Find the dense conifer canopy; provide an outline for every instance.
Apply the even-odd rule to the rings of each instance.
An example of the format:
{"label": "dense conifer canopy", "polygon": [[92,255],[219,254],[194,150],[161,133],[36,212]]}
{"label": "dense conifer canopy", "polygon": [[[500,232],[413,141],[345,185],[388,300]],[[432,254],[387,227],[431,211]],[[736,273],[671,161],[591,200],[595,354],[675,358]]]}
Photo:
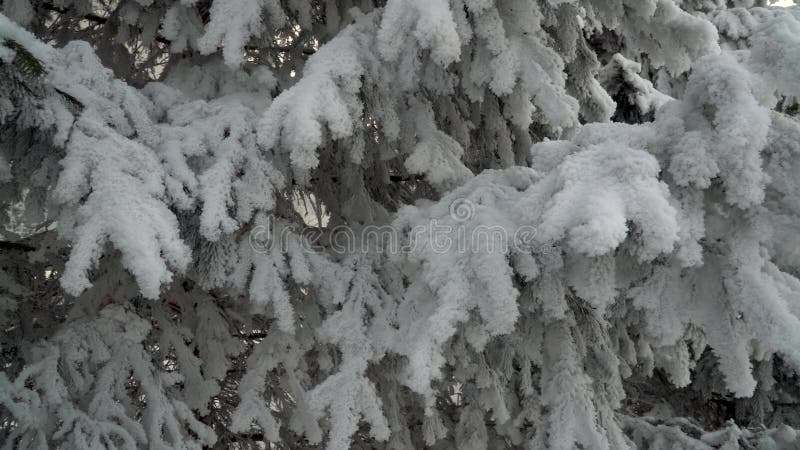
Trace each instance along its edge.
{"label": "dense conifer canopy", "polygon": [[753,0],[3,0],[0,26],[0,444],[6,449],[265,448],[290,449],[788,449],[800,444],[800,193],[800,7],[777,7]]}

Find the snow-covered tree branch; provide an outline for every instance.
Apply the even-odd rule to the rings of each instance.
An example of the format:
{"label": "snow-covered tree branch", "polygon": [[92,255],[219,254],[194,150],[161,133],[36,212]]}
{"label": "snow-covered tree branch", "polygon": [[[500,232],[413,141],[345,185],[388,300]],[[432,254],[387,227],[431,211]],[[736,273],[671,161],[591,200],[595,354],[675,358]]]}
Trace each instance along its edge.
{"label": "snow-covered tree branch", "polygon": [[792,449],[800,442],[800,6],[774,7],[762,0],[2,0],[0,23],[0,446],[8,449],[85,448],[476,449]]}

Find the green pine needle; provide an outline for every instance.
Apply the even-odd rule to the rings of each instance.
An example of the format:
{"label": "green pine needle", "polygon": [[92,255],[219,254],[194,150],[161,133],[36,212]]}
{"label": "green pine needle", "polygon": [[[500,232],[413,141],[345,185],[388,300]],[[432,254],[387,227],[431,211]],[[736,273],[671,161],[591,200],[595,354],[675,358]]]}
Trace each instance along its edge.
{"label": "green pine needle", "polygon": [[7,39],[1,44],[4,46],[13,50],[16,54],[13,63],[20,71],[30,76],[39,77],[45,74],[45,69],[41,62],[34,57],[30,52],[21,45],[13,40]]}

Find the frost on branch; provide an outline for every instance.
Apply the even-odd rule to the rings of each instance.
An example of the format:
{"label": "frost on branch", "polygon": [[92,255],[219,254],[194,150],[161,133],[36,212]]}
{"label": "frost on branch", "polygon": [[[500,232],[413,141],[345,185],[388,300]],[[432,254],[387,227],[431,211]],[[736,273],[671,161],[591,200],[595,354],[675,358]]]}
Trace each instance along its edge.
{"label": "frost on branch", "polygon": [[[222,235],[232,233],[250,220],[257,211],[271,211],[275,206],[274,191],[284,187],[285,178],[275,167],[269,155],[263,155],[256,146],[254,128],[257,116],[269,105],[268,92],[276,84],[273,75],[266,69],[249,67],[237,72],[227,68],[218,60],[211,60],[200,66],[185,64],[175,67],[163,84],[150,84],[145,89],[163,115],[166,123],[158,125],[162,140],[156,149],[167,162],[168,173],[165,182],[170,197],[181,209],[188,210],[197,202],[201,204],[200,231],[203,237],[211,241],[218,241]],[[202,161],[199,168],[189,165],[188,159],[193,157]],[[241,92],[244,88],[257,96],[245,96]]]}
{"label": "frost on branch", "polygon": [[285,13],[277,0],[214,0],[209,12],[211,20],[207,26],[204,35],[197,40],[198,48],[202,54],[209,54],[215,52],[218,47],[222,47],[225,61],[229,66],[240,66],[244,60],[244,47],[252,36],[260,35],[263,31],[262,20],[262,11],[265,10],[271,26],[276,29],[282,27],[286,21]]}
{"label": "frost on branch", "polygon": [[[668,253],[677,239],[678,225],[675,218],[675,211],[669,204],[667,186],[656,179],[659,169],[656,159],[642,151],[608,144],[601,146],[593,146],[564,157],[562,162],[543,180],[541,188],[532,190],[528,203],[534,215],[538,209],[544,209],[536,233],[536,240],[543,242],[557,241],[566,235],[570,248],[589,256],[603,255],[618,247],[628,235],[628,222],[634,223],[640,241],[637,256],[642,260],[651,260],[662,253]],[[548,153],[547,144],[541,144],[534,148],[533,163],[536,167],[539,152]]]}
{"label": "frost on branch", "polygon": [[[135,134],[145,142],[155,138],[153,126],[145,112],[144,100],[131,88],[117,80],[113,80],[85,44],[76,43],[64,49],[67,70],[55,76],[54,84],[90,105],[77,120],[62,163],[63,169],[56,187],[55,199],[68,211],[63,218],[62,233],[72,239],[74,243],[62,283],[67,291],[75,296],[90,286],[88,271],[95,267],[108,241],[122,253],[123,263],[136,279],[144,295],[151,298],[157,298],[161,285],[172,281],[173,270],[183,271],[190,262],[190,251],[180,239],[177,220],[164,202],[163,170],[159,160],[151,149],[129,138]],[[141,217],[150,218],[145,227],[139,221]],[[100,95],[89,90],[94,88]]]}
{"label": "frost on branch", "polygon": [[403,163],[411,174],[424,174],[428,182],[434,186],[444,191],[461,184],[473,175],[461,162],[464,152],[459,143],[444,133],[432,126],[434,117],[430,105],[421,104],[413,106],[409,113],[416,116],[416,128],[418,143],[409,157]]}
{"label": "frost on branch", "polygon": [[328,132],[333,140],[350,136],[354,131],[355,123],[360,117],[363,107],[357,96],[361,88],[361,77],[365,71],[364,57],[369,36],[363,33],[374,27],[374,17],[367,16],[359,19],[357,23],[350,26],[311,57],[305,68],[303,77],[297,84],[277,97],[261,119],[258,130],[259,144],[268,149],[282,149],[289,154],[292,166],[302,180],[318,163],[316,150],[323,142],[323,138]]}
{"label": "frost on branch", "polygon": [[619,94],[627,87],[634,89],[627,100],[636,106],[641,114],[653,113],[670,100],[671,98],[657,90],[650,81],[643,78],[639,75],[642,69],[641,64],[631,61],[618,53],[613,56],[611,61],[602,70],[600,76],[602,83],[613,97]]}
{"label": "frost on branch", "polygon": [[[124,264],[137,280],[145,297],[157,298],[162,284],[171,282],[173,275],[166,263],[178,270],[184,270],[190,259],[189,250],[181,241],[177,231],[178,223],[171,211],[162,202],[161,166],[146,148],[124,138],[116,139],[116,133],[103,124],[100,118],[87,111],[78,121],[67,150],[68,155],[63,162],[64,168],[57,187],[59,201],[64,205],[75,209],[71,217],[65,217],[65,231],[70,218],[74,224],[68,236],[75,236],[69,264],[62,280],[65,289],[75,296],[91,285],[86,272],[96,265],[104,250],[104,245],[109,241],[122,252]],[[151,218],[148,229],[141,227],[135,220],[140,217]],[[85,180],[90,180],[90,186],[85,185]]]}
{"label": "frost on branch", "polygon": [[[95,318],[77,321],[54,336],[53,342],[37,348],[34,353],[35,360],[13,381],[0,374],[0,402],[13,411],[20,422],[9,442],[19,439],[32,444],[31,448],[46,447],[49,441],[76,448],[105,448],[115,446],[126,449],[134,449],[144,444],[154,448],[174,448],[197,449],[217,441],[214,432],[196,419],[184,403],[168,396],[168,388],[179,380],[173,375],[155,370],[142,343],[151,327],[146,321],[119,307],[108,307]],[[127,386],[129,379],[147,402],[142,421],[132,419],[129,409],[134,406]],[[78,398],[83,406],[78,407]]]}
{"label": "frost on branch", "polygon": [[382,57],[389,61],[396,60],[404,46],[405,37],[411,34],[422,49],[431,50],[433,60],[437,63],[445,66],[459,59],[461,42],[450,6],[445,0],[424,1],[420,0],[391,0],[387,2],[377,37],[378,47]]}
{"label": "frost on branch", "polygon": [[763,1],[639,0],[256,1],[128,0],[113,2],[24,0],[3,3],[16,24],[0,15],[0,342],[0,435],[8,448],[452,448],[475,449],[790,448],[796,446],[800,321],[798,267],[800,125],[797,120],[797,9],[767,8]]}
{"label": "frost on branch", "polygon": [[[321,340],[337,346],[341,353],[341,364],[337,371],[307,393],[309,405],[317,418],[321,418],[327,408],[330,415],[330,429],[326,448],[330,450],[343,450],[351,447],[351,437],[356,431],[361,418],[370,425],[370,435],[378,441],[386,441],[389,436],[389,430],[375,386],[365,373],[369,362],[381,359],[384,355],[390,330],[385,311],[391,301],[382,289],[367,262],[356,259],[351,262],[354,270],[349,281],[350,287],[338,310],[330,315],[320,326],[318,332]],[[364,322],[366,314],[372,314],[371,327],[367,328]]]}
{"label": "frost on branch", "polygon": [[[296,368],[294,362],[297,356],[297,346],[290,336],[278,331],[256,346],[248,362],[248,371],[243,378],[238,389],[242,400],[233,413],[230,429],[240,433],[248,432],[253,421],[270,441],[277,442],[281,440],[279,433],[280,423],[276,421],[265,399],[265,378],[269,372],[275,370],[280,363],[290,378]],[[309,437],[312,442],[318,442],[319,438],[314,440]]]}

